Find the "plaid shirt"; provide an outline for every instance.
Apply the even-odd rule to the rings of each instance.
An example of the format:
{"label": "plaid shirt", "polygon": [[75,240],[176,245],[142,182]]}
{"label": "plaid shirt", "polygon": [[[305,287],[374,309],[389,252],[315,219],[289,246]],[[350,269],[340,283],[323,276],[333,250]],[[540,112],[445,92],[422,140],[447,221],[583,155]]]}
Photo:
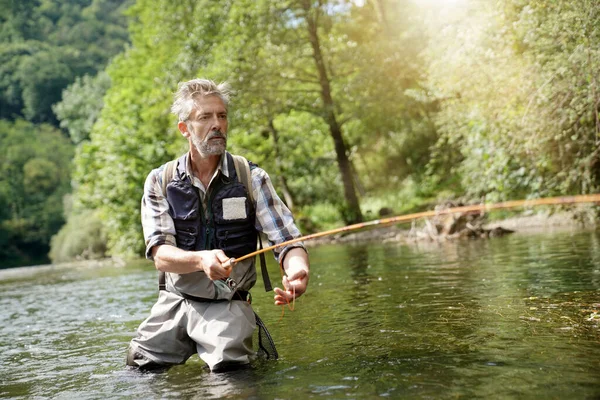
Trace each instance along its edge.
{"label": "plaid shirt", "polygon": [[[270,245],[281,243],[302,236],[294,222],[291,212],[278,196],[267,173],[259,167],[253,167],[251,171],[251,176],[254,204],[256,212],[255,228],[267,237]],[[143,230],[146,246],[146,257],[152,260],[151,249],[155,246],[165,244],[176,246],[175,231],[174,223],[169,213],[169,205],[163,192],[162,185],[163,166],[152,170],[146,179],[144,187],[144,193],[141,204],[141,213]],[[204,209],[206,209],[207,192],[211,190],[214,181],[218,174],[229,176],[227,157],[223,156],[207,188],[206,189],[200,180],[190,173],[191,169],[189,153],[186,159],[186,173],[191,180],[193,185],[198,188]],[[278,261],[283,259],[288,251],[295,247],[304,247],[303,243],[295,243],[284,247],[274,249],[275,257]]]}

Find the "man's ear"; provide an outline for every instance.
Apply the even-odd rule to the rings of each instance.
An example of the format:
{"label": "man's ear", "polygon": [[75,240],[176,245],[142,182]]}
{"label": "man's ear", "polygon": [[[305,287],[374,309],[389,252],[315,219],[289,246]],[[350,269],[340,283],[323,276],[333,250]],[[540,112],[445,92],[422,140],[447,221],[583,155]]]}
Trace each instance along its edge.
{"label": "man's ear", "polygon": [[187,138],[188,137],[190,136],[190,132],[189,131],[186,123],[182,121],[180,121],[177,126],[182,135]]}

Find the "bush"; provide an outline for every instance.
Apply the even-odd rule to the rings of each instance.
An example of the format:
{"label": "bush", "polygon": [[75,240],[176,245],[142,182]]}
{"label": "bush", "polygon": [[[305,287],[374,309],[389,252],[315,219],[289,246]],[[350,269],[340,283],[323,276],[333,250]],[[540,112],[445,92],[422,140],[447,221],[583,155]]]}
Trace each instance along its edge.
{"label": "bush", "polygon": [[105,257],[107,249],[107,239],[104,226],[97,212],[89,210],[82,213],[70,216],[67,222],[56,235],[52,236],[51,247],[49,256],[53,263],[65,262],[80,259],[96,259]]}
{"label": "bush", "polygon": [[295,219],[297,224],[303,235],[315,233],[344,226],[340,213],[339,207],[329,203],[315,203],[315,204],[302,207],[299,211],[295,213]]}

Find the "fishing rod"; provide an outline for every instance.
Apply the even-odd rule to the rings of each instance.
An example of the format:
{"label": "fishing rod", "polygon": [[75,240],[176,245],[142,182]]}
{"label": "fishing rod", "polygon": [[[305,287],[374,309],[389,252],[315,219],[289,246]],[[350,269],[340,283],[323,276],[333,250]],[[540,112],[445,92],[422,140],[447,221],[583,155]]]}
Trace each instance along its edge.
{"label": "fishing rod", "polygon": [[368,221],[307,235],[257,250],[236,259],[230,259],[230,265],[234,266],[236,263],[274,249],[303,241],[306,241],[339,233],[347,232],[374,226],[383,226],[411,221],[422,218],[459,213],[470,213],[478,211],[484,211],[544,205],[561,205],[585,203],[593,203],[600,202],[600,194],[591,194],[589,195],[582,195],[554,197],[526,200],[518,200],[487,204],[482,204],[454,207],[441,210],[433,210]]}

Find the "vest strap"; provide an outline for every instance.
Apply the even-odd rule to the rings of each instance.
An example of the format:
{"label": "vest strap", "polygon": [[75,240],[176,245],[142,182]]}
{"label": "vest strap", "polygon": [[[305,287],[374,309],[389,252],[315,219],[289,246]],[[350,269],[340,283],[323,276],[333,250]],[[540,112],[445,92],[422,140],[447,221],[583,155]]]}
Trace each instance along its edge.
{"label": "vest strap", "polygon": [[167,190],[166,190],[168,183],[172,181],[174,177],[174,174],[176,169],[177,161],[179,160],[175,159],[177,160],[172,160],[166,163],[166,164],[163,170],[162,177],[162,189],[164,197],[166,198],[166,196]]}
{"label": "vest strap", "polygon": [[[263,279],[264,283],[265,291],[268,292],[273,290],[271,282],[267,270],[265,256],[263,252],[262,251],[259,255],[261,267],[261,272]],[[263,245],[260,233],[258,233],[259,249],[259,250],[263,250]]]}
{"label": "vest strap", "polygon": [[[255,203],[251,181],[251,173],[249,163],[243,156],[236,155],[232,155],[236,172],[238,178],[245,186],[253,206],[253,208]],[[259,255],[261,267],[261,272],[263,279],[265,291],[268,292],[273,290],[266,265],[266,261],[264,253],[260,253]],[[259,249],[262,250],[263,246],[260,232],[258,232]]]}
{"label": "vest strap", "polygon": [[166,275],[164,271],[159,271],[158,280],[158,285],[159,291],[164,290],[166,290]]}
{"label": "vest strap", "polygon": [[[163,195],[166,199],[167,193],[166,189],[169,182],[173,180],[177,165],[178,159],[167,162],[163,170],[162,175],[162,181],[161,183]],[[166,290],[166,277],[165,272],[159,270],[158,283],[159,291]]]}

